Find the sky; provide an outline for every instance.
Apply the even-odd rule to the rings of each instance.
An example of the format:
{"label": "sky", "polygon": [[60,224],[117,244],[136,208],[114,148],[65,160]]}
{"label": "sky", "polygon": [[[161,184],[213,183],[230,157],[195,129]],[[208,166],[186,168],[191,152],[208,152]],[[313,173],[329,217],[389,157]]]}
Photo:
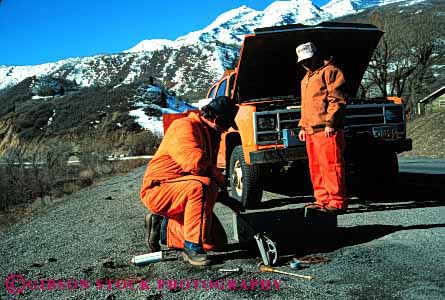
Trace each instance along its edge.
{"label": "sky", "polygon": [[[274,0],[208,0],[204,1],[186,0],[129,0],[125,1],[109,0],[0,0],[0,65],[33,65],[51,62],[71,57],[79,57],[105,53],[118,53],[133,47],[139,42],[146,39],[164,38],[173,40],[192,31],[200,30],[209,24],[223,12],[245,5],[257,10],[264,10]],[[317,6],[325,5],[329,0],[312,0]]]}

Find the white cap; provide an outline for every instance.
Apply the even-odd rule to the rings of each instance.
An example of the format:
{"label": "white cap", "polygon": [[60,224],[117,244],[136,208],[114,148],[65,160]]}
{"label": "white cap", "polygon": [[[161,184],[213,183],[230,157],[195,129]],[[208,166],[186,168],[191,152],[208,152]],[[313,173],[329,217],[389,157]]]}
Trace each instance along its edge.
{"label": "white cap", "polygon": [[308,59],[314,56],[314,55],[317,51],[316,47],[315,46],[312,42],[308,42],[300,45],[296,48],[296,52],[298,59],[298,63],[302,61],[303,60]]}

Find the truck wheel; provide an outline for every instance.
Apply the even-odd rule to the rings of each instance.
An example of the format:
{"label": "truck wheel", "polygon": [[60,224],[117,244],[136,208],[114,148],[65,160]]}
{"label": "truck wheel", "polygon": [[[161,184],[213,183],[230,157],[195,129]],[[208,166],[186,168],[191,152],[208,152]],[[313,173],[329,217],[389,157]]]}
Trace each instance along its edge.
{"label": "truck wheel", "polygon": [[230,160],[230,167],[229,171],[230,177],[231,193],[233,197],[242,203],[245,208],[252,208],[261,202],[263,191],[261,169],[259,165],[248,165],[245,161],[242,146],[236,146],[232,152]]}

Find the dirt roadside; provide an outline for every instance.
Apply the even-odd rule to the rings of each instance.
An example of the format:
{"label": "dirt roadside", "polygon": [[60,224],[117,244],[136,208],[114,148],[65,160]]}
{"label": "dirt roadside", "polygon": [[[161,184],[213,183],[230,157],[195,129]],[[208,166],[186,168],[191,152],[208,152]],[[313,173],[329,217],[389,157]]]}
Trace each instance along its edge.
{"label": "dirt roadside", "polygon": [[[51,208],[0,232],[0,299],[232,299],[402,299],[442,299],[445,292],[445,273],[443,243],[445,232],[443,222],[444,200],[433,193],[418,195],[413,198],[395,201],[390,199],[385,203],[353,203],[350,213],[339,217],[339,232],[331,237],[326,246],[310,253],[331,259],[328,264],[317,264],[301,270],[292,270],[285,266],[280,267],[284,271],[314,276],[314,280],[310,281],[279,274],[260,273],[257,265],[260,260],[257,252],[234,250],[227,253],[212,253],[220,258],[220,263],[209,267],[195,268],[178,259],[180,251],[169,252],[170,260],[143,267],[135,267],[129,262],[132,256],[147,252],[143,243],[143,217],[145,209],[137,198],[144,167],[135,170],[126,175],[118,176],[69,196]],[[292,202],[291,207],[300,207],[312,199],[305,196],[288,196],[266,193],[264,198],[280,202]],[[215,211],[227,231],[228,236],[232,238],[231,211],[218,204]],[[219,268],[231,269],[241,267],[241,273],[220,273]],[[288,239],[303,243],[296,234]],[[23,293],[16,295],[11,294],[22,289]],[[230,285],[235,286],[235,290],[228,289]]]}

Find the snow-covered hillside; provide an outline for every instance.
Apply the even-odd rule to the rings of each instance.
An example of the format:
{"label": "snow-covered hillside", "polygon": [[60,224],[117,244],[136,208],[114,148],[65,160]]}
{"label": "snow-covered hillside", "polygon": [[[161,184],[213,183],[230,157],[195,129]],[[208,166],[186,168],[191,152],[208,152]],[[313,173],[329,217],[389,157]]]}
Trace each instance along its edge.
{"label": "snow-covered hillside", "polygon": [[353,13],[355,13],[368,8],[377,6],[381,6],[389,4],[404,1],[402,0],[332,0],[326,4],[321,7],[322,10],[334,17],[338,17]]}
{"label": "snow-covered hillside", "polygon": [[311,0],[293,0],[289,1],[276,1],[271,4],[262,11],[255,10],[244,5],[238,8],[230,10],[220,15],[209,25],[202,30],[196,31],[180,37],[174,41],[164,40],[162,46],[160,44],[160,40],[144,40],[127,52],[146,51],[157,47],[169,47],[178,48],[187,45],[193,45],[200,42],[211,43],[217,41],[227,44],[238,44],[242,41],[245,34],[252,33],[255,28],[296,23],[314,24],[332,18],[330,14],[326,13],[313,4]]}
{"label": "snow-covered hillside", "polygon": [[144,40],[130,49],[117,54],[65,59],[57,62],[33,66],[0,66],[0,90],[13,85],[31,76],[48,76],[70,80],[80,86],[103,85],[129,83],[139,79],[145,79],[153,77],[160,82],[167,84],[170,89],[181,95],[192,98],[202,95],[203,91],[221,76],[225,69],[232,67],[244,35],[253,32],[254,28],[297,23],[314,24],[347,14],[354,13],[373,6],[378,6],[401,1],[411,3],[405,0],[333,0],[320,8],[313,4],[312,0],[290,0],[288,1],[276,1],[272,3],[262,11],[255,10],[244,5],[226,12],[217,17],[213,22],[201,30],[179,37],[173,41],[164,39]]}
{"label": "snow-covered hillside", "polygon": [[135,103],[134,102],[135,109],[130,111],[129,110],[129,115],[135,118],[136,123],[138,123],[141,128],[149,130],[154,133],[159,135],[163,135],[163,126],[162,117],[151,116],[146,114],[144,110],[148,108],[160,111],[162,113],[180,113],[185,112],[189,110],[197,109],[197,108],[187,103],[182,101],[171,95],[166,94],[166,107],[155,104],[151,101],[147,102],[143,100],[146,98],[151,99],[159,97],[161,93],[161,89],[157,86],[151,86],[151,85],[143,89],[139,95],[134,99]]}

